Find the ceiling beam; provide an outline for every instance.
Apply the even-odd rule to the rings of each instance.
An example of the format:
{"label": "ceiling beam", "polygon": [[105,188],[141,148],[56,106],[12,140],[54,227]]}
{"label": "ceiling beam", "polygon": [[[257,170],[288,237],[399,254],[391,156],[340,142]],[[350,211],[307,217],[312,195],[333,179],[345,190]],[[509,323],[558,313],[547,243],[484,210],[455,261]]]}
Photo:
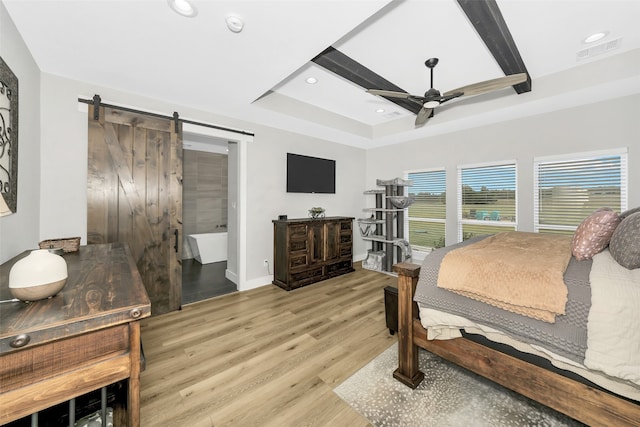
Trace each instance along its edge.
{"label": "ceiling beam", "polygon": [[[527,73],[527,81],[513,86],[517,93],[531,92],[531,79],[505,21],[495,0],[458,0],[459,4],[495,59],[506,75],[522,73]],[[312,59],[314,63],[366,89],[376,89],[403,92],[407,92],[333,47],[329,47]],[[389,101],[407,110],[417,114],[422,106],[406,99],[384,97]]]}
{"label": "ceiling beam", "polygon": [[[395,85],[361,64],[336,49],[331,46],[312,59],[313,62],[342,77],[366,89],[379,89],[406,93],[406,91]],[[405,109],[417,114],[421,110],[422,106],[414,102],[399,98],[384,98]]]}
{"label": "ceiling beam", "polygon": [[483,1],[473,0],[458,0],[459,4],[478,33],[506,75],[522,73],[527,73],[527,81],[513,86],[518,94],[531,91],[531,79],[505,21],[495,0],[487,0]]}

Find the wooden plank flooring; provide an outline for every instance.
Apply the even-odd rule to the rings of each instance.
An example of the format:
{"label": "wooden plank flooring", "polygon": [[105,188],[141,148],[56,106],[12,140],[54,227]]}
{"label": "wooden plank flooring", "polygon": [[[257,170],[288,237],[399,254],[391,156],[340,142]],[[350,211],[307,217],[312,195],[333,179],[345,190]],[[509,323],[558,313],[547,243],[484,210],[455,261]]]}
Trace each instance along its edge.
{"label": "wooden plank flooring", "polygon": [[333,389],[395,342],[385,325],[383,287],[396,284],[397,279],[389,275],[362,269],[357,263],[355,272],[288,292],[271,285],[185,306],[183,310],[142,320],[141,330],[147,366],[141,377],[141,422],[143,426],[365,426],[371,424],[333,393]]}

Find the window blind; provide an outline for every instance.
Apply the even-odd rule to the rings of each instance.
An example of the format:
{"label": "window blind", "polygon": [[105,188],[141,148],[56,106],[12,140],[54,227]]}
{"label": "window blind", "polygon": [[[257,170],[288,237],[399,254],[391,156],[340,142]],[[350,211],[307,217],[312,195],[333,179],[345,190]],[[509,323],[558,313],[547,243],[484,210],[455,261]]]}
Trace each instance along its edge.
{"label": "window blind", "polygon": [[586,217],[599,208],[608,207],[618,212],[625,210],[627,203],[627,155],[626,151],[616,154],[599,154],[583,156],[575,155],[576,159],[534,160],[534,183],[535,187],[534,198],[534,227],[536,231],[552,232],[573,231]]}
{"label": "window blind", "polygon": [[414,250],[429,251],[433,248],[444,246],[445,242],[446,196],[446,174],[444,169],[422,171],[407,173],[407,178],[414,183],[408,189],[409,195],[413,195],[416,200],[408,209],[407,224],[405,228],[409,230],[409,242]]}
{"label": "window blind", "polygon": [[472,166],[458,166],[458,237],[460,241],[478,235],[487,234],[516,229],[516,199],[517,195],[516,186],[516,165],[514,160],[502,163]]}

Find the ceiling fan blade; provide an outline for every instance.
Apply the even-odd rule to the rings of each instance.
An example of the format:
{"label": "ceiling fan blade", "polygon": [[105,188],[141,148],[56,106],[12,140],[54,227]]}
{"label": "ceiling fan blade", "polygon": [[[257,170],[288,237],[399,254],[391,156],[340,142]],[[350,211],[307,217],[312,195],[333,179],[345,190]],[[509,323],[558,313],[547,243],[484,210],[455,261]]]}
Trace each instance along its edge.
{"label": "ceiling fan blade", "polygon": [[465,94],[462,92],[458,92],[454,91],[448,95],[446,94],[440,97],[440,101],[439,99],[440,104],[444,104],[443,103],[461,96]]}
{"label": "ceiling fan blade", "polygon": [[445,97],[453,94],[457,92],[462,92],[464,96],[475,95],[485,93],[515,85],[527,81],[527,73],[520,73],[477,83],[461,87],[457,89],[445,92],[443,95]]}
{"label": "ceiling fan blade", "polygon": [[421,126],[425,124],[426,123],[433,112],[433,108],[422,108],[418,113],[416,117],[415,124],[415,126]]}
{"label": "ceiling fan blade", "polygon": [[367,92],[376,95],[387,97],[398,98],[402,98],[406,99],[413,95],[403,92],[390,91],[386,90],[371,89],[367,89]]}

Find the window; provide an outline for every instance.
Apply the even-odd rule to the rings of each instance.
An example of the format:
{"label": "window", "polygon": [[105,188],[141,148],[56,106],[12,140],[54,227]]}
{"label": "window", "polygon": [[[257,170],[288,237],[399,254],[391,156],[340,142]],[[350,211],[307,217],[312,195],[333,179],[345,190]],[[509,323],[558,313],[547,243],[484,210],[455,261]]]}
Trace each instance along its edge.
{"label": "window", "polygon": [[445,246],[446,193],[446,176],[444,168],[408,173],[406,177],[414,183],[408,189],[409,195],[414,195],[416,200],[408,209],[408,218],[409,242],[413,250],[429,252],[434,248]]}
{"label": "window", "polygon": [[514,161],[499,163],[493,163],[488,165],[458,166],[458,240],[461,241],[478,235],[491,234],[504,231],[512,231],[516,229],[516,165]]}
{"label": "window", "polygon": [[627,209],[627,151],[623,150],[580,154],[560,157],[534,159],[534,231],[571,234],[586,217],[598,208],[607,207],[619,212]]}

